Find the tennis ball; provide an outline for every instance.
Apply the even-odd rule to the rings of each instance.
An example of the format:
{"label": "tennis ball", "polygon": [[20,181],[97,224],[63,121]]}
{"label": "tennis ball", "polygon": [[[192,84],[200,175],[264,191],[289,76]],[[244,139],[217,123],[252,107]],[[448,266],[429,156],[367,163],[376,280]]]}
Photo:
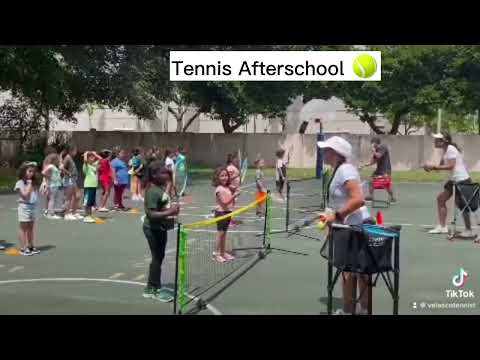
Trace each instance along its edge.
{"label": "tennis ball", "polygon": [[376,73],[377,69],[377,62],[372,56],[367,54],[359,55],[355,60],[353,64],[353,69],[355,74],[361,78],[367,79],[371,77]]}
{"label": "tennis ball", "polygon": [[318,227],[320,231],[324,231],[326,229],[327,225],[325,222],[319,222]]}

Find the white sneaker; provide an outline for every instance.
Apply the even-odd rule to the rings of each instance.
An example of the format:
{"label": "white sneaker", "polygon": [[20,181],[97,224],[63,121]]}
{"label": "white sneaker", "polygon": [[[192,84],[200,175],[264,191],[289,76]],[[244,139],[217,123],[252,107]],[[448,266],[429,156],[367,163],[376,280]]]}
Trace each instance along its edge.
{"label": "white sneaker", "polygon": [[95,221],[92,217],[88,216],[84,218],[83,221],[85,223],[95,223]]}
{"label": "white sneaker", "polygon": [[462,232],[458,235],[458,236],[462,238],[471,238],[475,237],[475,235],[472,230],[466,230]]}
{"label": "white sneaker", "polygon": [[73,220],[74,221],[78,219],[72,214],[66,214],[64,218],[64,220],[71,221]]}
{"label": "white sneaker", "polygon": [[356,310],[356,315],[368,315],[368,309],[364,309],[359,303],[357,303]]}
{"label": "white sneaker", "polygon": [[352,314],[344,312],[344,310],[342,309],[338,309],[332,314],[334,315],[338,315],[343,316],[348,315],[352,315]]}
{"label": "white sneaker", "polygon": [[84,219],[84,216],[81,215],[77,213],[72,215],[76,220],[80,220]]}
{"label": "white sneaker", "polygon": [[109,209],[108,209],[104,207],[102,208],[101,208],[97,211],[102,212],[109,212]]}
{"label": "white sneaker", "polygon": [[443,227],[441,225],[437,225],[435,228],[429,231],[429,234],[448,234],[449,232],[448,228],[447,226]]}
{"label": "white sneaker", "polygon": [[58,220],[63,218],[57,215],[47,215],[46,218],[50,220]]}
{"label": "white sneaker", "polygon": [[131,200],[134,201],[138,201],[138,196],[136,195],[132,195]]}

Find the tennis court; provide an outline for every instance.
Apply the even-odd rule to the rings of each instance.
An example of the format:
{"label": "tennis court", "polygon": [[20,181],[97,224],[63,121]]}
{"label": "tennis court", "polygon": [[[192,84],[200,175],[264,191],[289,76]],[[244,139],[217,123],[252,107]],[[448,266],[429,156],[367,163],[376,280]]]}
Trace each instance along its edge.
{"label": "tennis court", "polygon": [[[0,252],[0,314],[172,314],[172,304],[162,304],[141,297],[149,264],[149,252],[141,228],[140,213],[113,213],[107,216],[103,225],[47,220],[41,216],[37,224],[37,236],[41,254],[32,257],[10,256]],[[317,315],[326,313],[327,263],[319,254],[322,242],[296,236],[288,238],[285,234],[271,235],[271,247],[307,253],[306,257],[272,249],[265,259],[259,259],[251,251],[222,284],[202,295],[207,301],[207,307],[196,314],[288,314]],[[461,267],[470,274],[465,290],[473,290],[476,297],[480,292],[480,286],[477,277],[480,271],[477,253],[480,249],[470,241],[448,242],[443,235],[427,235],[424,225],[435,225],[434,199],[442,184],[397,184],[399,204],[383,210],[386,222],[403,225],[400,244],[400,314],[480,314],[477,298],[467,300],[478,304],[475,309],[450,310],[414,309],[411,303],[468,301],[464,299],[447,299],[445,291],[453,288],[452,277]],[[209,219],[214,204],[211,186],[209,180],[196,180],[183,201],[180,222],[187,224]],[[15,195],[2,195],[0,199],[0,239],[7,246],[16,244],[17,219]],[[237,246],[246,247],[259,243],[256,237],[263,222],[255,217],[255,210],[252,215],[242,214],[242,224],[229,231]],[[169,235],[167,255],[164,264],[163,282],[173,287],[175,276],[176,234],[173,230]],[[392,314],[392,301],[384,284],[380,282],[374,290],[374,314]],[[271,227],[273,231],[285,229],[285,203],[273,202]],[[201,246],[215,240],[215,231],[202,231],[188,237],[193,246]],[[253,187],[241,194],[239,207],[255,201]],[[334,307],[341,307],[341,285],[337,284]],[[209,282],[215,279],[211,273],[199,273],[200,281]]]}

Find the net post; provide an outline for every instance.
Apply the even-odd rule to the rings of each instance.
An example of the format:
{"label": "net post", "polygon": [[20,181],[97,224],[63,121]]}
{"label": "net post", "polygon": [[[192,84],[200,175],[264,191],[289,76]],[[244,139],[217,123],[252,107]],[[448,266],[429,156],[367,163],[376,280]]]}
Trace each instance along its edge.
{"label": "net post", "polygon": [[181,223],[178,223],[177,230],[177,238],[176,251],[175,272],[174,296],[173,313],[175,315],[177,315],[178,292],[178,281],[179,263],[179,259],[180,239],[181,227]]}
{"label": "net post", "polygon": [[286,204],[286,219],[285,230],[287,233],[289,229],[290,213],[289,209],[290,207],[290,199],[291,185],[289,180],[287,180],[287,185]]}
{"label": "net post", "polygon": [[[319,148],[317,144],[316,145],[317,151],[316,172],[316,176],[317,180],[322,178],[323,168],[323,150]],[[317,134],[317,143],[321,141],[324,141],[325,138],[323,133],[323,129],[321,125],[318,133]]]}
{"label": "net post", "polygon": [[263,248],[266,249],[267,247],[266,241],[269,234],[270,229],[268,225],[268,219],[270,215],[269,206],[270,208],[270,190],[267,191],[267,196],[265,200],[265,210],[264,225],[263,244]]}
{"label": "net post", "polygon": [[400,263],[399,259],[400,253],[399,255],[400,247],[400,231],[398,231],[398,236],[395,237],[394,242],[394,296],[393,313],[394,315],[398,315],[399,305],[399,285],[400,267],[399,263]]}

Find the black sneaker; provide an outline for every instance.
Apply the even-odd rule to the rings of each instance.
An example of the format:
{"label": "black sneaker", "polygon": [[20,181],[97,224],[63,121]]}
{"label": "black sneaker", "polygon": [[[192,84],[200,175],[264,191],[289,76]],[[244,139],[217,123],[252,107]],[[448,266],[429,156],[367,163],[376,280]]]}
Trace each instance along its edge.
{"label": "black sneaker", "polygon": [[30,251],[31,250],[27,248],[25,249],[20,249],[20,254],[24,256],[31,256],[34,254]]}
{"label": "black sneaker", "polygon": [[40,253],[40,250],[36,249],[38,248],[32,247],[28,249],[30,250],[29,251],[33,254],[31,255],[38,254]]}

